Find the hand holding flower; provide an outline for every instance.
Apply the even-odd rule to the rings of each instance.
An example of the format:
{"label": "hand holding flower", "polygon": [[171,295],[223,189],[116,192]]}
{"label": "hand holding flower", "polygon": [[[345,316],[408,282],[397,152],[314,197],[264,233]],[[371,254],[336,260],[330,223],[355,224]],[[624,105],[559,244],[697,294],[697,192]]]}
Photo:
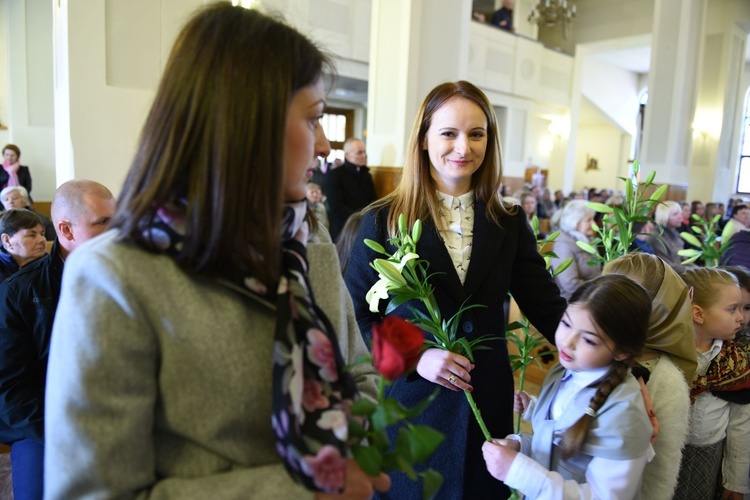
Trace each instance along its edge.
{"label": "hand holding flower", "polygon": [[375,491],[380,492],[387,492],[390,488],[390,477],[383,473],[376,477],[367,476],[354,459],[347,459],[345,476],[346,478],[345,488],[340,494],[334,495],[318,492],[314,495],[316,500],[369,500]]}
{"label": "hand holding flower", "polygon": [[459,354],[441,349],[431,348],[424,351],[416,367],[418,374],[429,381],[447,388],[453,391],[473,391],[473,387],[468,383],[471,379],[470,372],[473,366],[469,359]]}
{"label": "hand holding flower", "polygon": [[524,414],[530,403],[530,398],[529,394],[524,391],[520,390],[516,390],[514,394],[514,413],[522,415]]}
{"label": "hand holding flower", "polygon": [[482,447],[483,456],[485,460],[488,471],[493,477],[501,481],[504,481],[512,463],[520,449],[520,443],[512,439],[496,439],[491,442],[485,442]]}

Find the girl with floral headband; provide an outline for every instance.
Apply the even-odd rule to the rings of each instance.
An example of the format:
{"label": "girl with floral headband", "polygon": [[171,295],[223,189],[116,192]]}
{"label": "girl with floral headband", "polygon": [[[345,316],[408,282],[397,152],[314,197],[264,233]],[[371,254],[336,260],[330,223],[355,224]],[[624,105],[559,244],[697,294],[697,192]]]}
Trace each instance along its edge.
{"label": "girl with floral headband", "polygon": [[[560,361],[548,372],[531,417],[534,433],[511,436],[483,444],[483,453],[488,471],[496,478],[530,498],[578,499],[583,498],[637,498],[642,474],[653,453],[650,443],[653,429],[645,408],[639,384],[630,372],[630,367],[645,343],[652,302],[642,286],[622,275],[599,276],[581,285],[573,294],[555,336]],[[517,398],[519,406],[524,400]]]}

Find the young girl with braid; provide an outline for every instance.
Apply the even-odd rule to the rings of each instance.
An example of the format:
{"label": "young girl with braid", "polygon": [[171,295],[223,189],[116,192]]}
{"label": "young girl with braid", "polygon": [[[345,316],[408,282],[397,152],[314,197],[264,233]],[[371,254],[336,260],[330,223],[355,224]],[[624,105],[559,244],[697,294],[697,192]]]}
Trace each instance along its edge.
{"label": "young girl with braid", "polygon": [[750,469],[750,405],[731,402],[717,396],[716,389],[734,390],[742,386],[743,378],[741,367],[746,365],[745,351],[732,341],[742,330],[744,322],[742,311],[742,293],[735,276],[724,270],[712,268],[700,268],[685,272],[682,277],[686,284],[693,289],[692,315],[698,365],[691,389],[690,425],[687,444],[684,449],[675,497],[681,499],[710,499],[720,496],[724,499],[742,499],[744,493],[750,492],[748,477]]}
{"label": "young girl with braid", "polygon": [[483,452],[488,470],[492,476],[531,498],[637,498],[644,466],[654,456],[650,441],[653,430],[643,400],[639,384],[629,371],[632,363],[645,344],[652,301],[643,287],[626,276],[614,274],[598,277],[581,285],[573,294],[555,335],[560,361],[549,370],[532,413],[533,435],[513,435],[483,445]]}

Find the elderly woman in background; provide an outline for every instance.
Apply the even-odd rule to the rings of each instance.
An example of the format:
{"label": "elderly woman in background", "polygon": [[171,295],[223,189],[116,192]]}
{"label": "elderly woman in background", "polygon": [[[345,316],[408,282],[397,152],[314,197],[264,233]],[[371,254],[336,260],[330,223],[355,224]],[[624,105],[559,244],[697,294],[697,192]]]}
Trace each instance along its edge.
{"label": "elderly woman in background", "polygon": [[7,186],[0,191],[0,200],[4,210],[17,209],[24,208],[36,214],[41,220],[45,230],[45,236],[48,241],[54,241],[55,237],[54,225],[50,218],[33,210],[31,203],[30,197],[26,188],[22,186]]}
{"label": "elderly woman in background", "polygon": [[7,144],[3,149],[3,167],[0,171],[0,188],[4,188],[8,186],[22,186],[26,189],[27,193],[31,193],[32,183],[30,172],[28,166],[22,166],[19,164],[21,153],[20,149],[14,144]]}
{"label": "elderly woman in background", "polygon": [[595,234],[592,227],[592,223],[595,215],[594,211],[587,207],[585,200],[570,200],[559,213],[559,224],[560,234],[553,244],[553,251],[558,256],[551,261],[553,269],[570,256],[572,261],[569,267],[554,278],[565,298],[569,298],[578,286],[584,282],[597,276],[601,273],[601,266],[588,264],[594,258],[591,254],[581,249],[575,242],[580,241],[589,243]]}
{"label": "elderly woman in background", "polygon": [[0,218],[0,239],[2,243],[0,250],[0,280],[5,280],[23,266],[44,256],[46,251],[45,230],[39,217],[31,211],[23,209],[11,209],[2,214]]}
{"label": "elderly woman in background", "polygon": [[679,229],[682,224],[682,209],[679,203],[675,201],[667,201],[656,205],[654,221],[664,229],[661,235],[655,234],[649,238],[649,243],[657,256],[661,258],[675,270],[679,275],[689,268],[681,264],[682,258],[677,253],[684,248],[684,242],[679,234]]}

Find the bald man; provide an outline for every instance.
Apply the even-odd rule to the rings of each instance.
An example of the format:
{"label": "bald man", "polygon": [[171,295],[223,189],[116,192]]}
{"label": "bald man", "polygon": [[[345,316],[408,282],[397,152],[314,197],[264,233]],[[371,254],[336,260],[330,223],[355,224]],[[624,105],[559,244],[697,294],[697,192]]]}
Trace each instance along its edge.
{"label": "bald man", "polygon": [[115,209],[115,199],[109,190],[97,182],[85,180],[72,180],[61,185],[56,192],[50,209],[57,238],[49,255],[26,266],[0,285],[0,442],[11,445],[11,455],[14,498],[41,499],[43,494],[44,406],[45,383],[51,332],[60,292],[65,258],[80,245],[106,231]]}
{"label": "bald man", "polygon": [[353,213],[362,209],[376,199],[376,195],[373,181],[367,165],[367,156],[364,143],[360,139],[350,138],[344,144],[345,161],[341,167],[329,171],[325,176],[324,192],[327,198],[331,238],[336,241],[341,230],[348,219]]}

